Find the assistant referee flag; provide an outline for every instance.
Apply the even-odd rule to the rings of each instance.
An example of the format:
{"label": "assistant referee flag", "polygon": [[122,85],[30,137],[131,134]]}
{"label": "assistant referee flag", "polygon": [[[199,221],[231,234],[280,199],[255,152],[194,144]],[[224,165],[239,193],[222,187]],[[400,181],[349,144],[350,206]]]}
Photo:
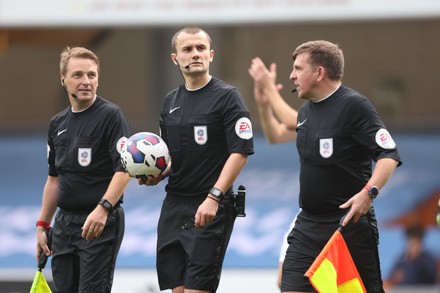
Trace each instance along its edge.
{"label": "assistant referee flag", "polygon": [[[38,269],[34,278],[30,291],[30,293],[52,293],[50,288],[47,283],[42,272],[43,268],[44,269],[48,259],[48,256],[42,251],[40,254],[38,261]],[[47,233],[47,244],[49,248],[50,249],[51,249],[52,239],[52,231],[49,227],[49,231]]]}
{"label": "assistant referee flag", "polygon": [[309,279],[314,288],[320,293],[366,293],[365,288],[358,272],[342,235],[338,229],[333,235],[305,274]]}
{"label": "assistant referee flag", "polygon": [[47,283],[44,277],[44,276],[40,270],[38,270],[34,278],[34,280],[31,288],[30,293],[50,293],[52,292]]}

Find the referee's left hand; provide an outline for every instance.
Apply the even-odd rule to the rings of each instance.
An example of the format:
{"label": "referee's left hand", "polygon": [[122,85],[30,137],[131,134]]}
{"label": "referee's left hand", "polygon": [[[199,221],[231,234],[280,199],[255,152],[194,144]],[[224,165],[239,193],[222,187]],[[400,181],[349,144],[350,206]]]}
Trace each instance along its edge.
{"label": "referee's left hand", "polygon": [[207,196],[207,197],[199,207],[196,213],[195,217],[195,221],[194,223],[196,228],[205,227],[203,226],[207,225],[212,222],[215,217],[217,213],[219,202]]}
{"label": "referee's left hand", "polygon": [[359,219],[359,218],[366,214],[370,208],[372,200],[368,194],[368,191],[364,189],[352,197],[346,202],[339,207],[342,209],[346,209],[350,208],[342,223],[342,226],[345,227],[352,219],[355,224]]}
{"label": "referee's left hand", "polygon": [[108,213],[106,209],[100,205],[98,205],[88,216],[82,228],[82,237],[86,239],[87,240],[92,240],[92,239],[100,237],[104,229],[105,224],[107,220],[107,217]]}

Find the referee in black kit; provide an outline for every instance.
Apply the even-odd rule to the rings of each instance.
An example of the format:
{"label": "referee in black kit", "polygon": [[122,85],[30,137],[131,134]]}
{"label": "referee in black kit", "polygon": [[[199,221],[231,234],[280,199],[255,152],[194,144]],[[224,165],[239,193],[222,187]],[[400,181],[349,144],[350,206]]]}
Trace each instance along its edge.
{"label": "referee in black kit", "polygon": [[235,88],[209,74],[209,66],[214,56],[210,37],[206,31],[196,27],[187,27],[178,31],[172,39],[172,60],[182,73],[185,83],[166,95],[161,113],[160,127],[162,136],[169,148],[172,163],[161,176],[152,177],[140,182],[149,185],[155,185],[163,178],[169,175],[168,183],[165,188],[167,193],[162,208],[158,226],[157,253],[157,268],[160,290],[171,289],[173,293],[187,293],[216,292],[219,282],[223,261],[233,228],[236,215],[233,199],[232,185],[246,164],[249,155],[253,154],[253,135],[249,112],[239,91]]}
{"label": "referee in black kit", "polygon": [[[99,75],[99,59],[92,51],[81,47],[66,48],[62,51],[60,63],[61,85],[65,88],[71,105],[51,119],[48,134],[48,157],[49,173],[43,193],[41,214],[37,223],[37,243],[36,254],[37,258],[43,252],[47,255],[52,255],[52,270],[54,285],[53,291],[62,293],[73,292],[106,293],[111,291],[116,259],[124,233],[124,213],[121,205],[123,192],[130,178],[122,166],[118,149],[121,138],[129,136],[129,124],[118,106],[96,95]],[[52,232],[52,252],[47,245],[47,233],[56,211]]]}
{"label": "referee in black kit", "polygon": [[[254,58],[248,71],[254,80],[254,92],[265,135],[270,142],[281,142],[296,139],[300,163],[300,183],[299,204],[301,209],[294,221],[292,229],[287,239],[289,244],[283,264],[281,285],[282,293],[316,292],[314,288],[304,275],[329,239],[339,226],[341,220],[345,214],[342,233],[368,293],[383,293],[383,288],[378,251],[379,232],[373,206],[373,200],[401,163],[397,146],[378,114],[372,103],[363,95],[343,85],[344,58],[342,50],[336,44],[323,40],[317,40],[300,44],[293,53],[293,64],[290,78],[294,83],[299,98],[306,100],[298,112],[287,104],[279,93],[280,86],[276,84],[276,63],[267,68],[260,58]],[[372,161],[376,162],[373,170]]]}

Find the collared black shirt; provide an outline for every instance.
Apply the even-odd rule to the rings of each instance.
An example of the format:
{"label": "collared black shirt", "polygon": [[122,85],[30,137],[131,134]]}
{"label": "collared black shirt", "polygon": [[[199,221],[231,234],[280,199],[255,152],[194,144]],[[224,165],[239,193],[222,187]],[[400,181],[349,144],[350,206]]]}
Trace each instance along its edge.
{"label": "collared black shirt", "polygon": [[400,157],[396,145],[379,117],[375,108],[368,99],[352,89],[342,86],[338,90],[325,100],[316,103],[309,101],[302,105],[298,112],[297,145],[301,163],[300,178],[300,194],[299,198],[301,208],[311,213],[327,213],[341,210],[338,207],[361,190],[368,181],[372,173],[372,161],[376,161],[382,158],[391,158],[400,162]]}
{"label": "collared black shirt", "polygon": [[193,196],[206,195],[216,182],[225,163],[231,153],[242,153],[250,155],[254,153],[253,147],[252,130],[249,112],[239,91],[235,88],[220,80],[213,77],[209,83],[202,88],[194,91],[188,91],[183,85],[167,94],[162,108],[160,125],[162,137],[168,146],[172,162],[171,171],[166,189],[169,193],[180,196]]}
{"label": "collared black shirt", "polygon": [[84,111],[73,113],[70,106],[53,117],[50,123],[48,134],[48,153],[49,175],[59,177],[59,183],[58,206],[64,210],[73,211],[89,211],[94,209],[106,191],[115,172],[124,170],[116,147],[118,140],[122,137],[129,137],[130,132],[128,122],[118,106],[98,96],[93,104]]}

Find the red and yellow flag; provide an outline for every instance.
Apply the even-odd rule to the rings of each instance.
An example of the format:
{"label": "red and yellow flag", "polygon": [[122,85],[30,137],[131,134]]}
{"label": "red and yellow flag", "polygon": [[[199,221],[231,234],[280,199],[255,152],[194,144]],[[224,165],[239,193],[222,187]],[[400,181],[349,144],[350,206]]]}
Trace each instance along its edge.
{"label": "red and yellow flag", "polygon": [[343,237],[338,229],[333,235],[305,274],[309,278],[312,285],[319,293],[323,292],[328,293],[367,293],[354,263]]}

